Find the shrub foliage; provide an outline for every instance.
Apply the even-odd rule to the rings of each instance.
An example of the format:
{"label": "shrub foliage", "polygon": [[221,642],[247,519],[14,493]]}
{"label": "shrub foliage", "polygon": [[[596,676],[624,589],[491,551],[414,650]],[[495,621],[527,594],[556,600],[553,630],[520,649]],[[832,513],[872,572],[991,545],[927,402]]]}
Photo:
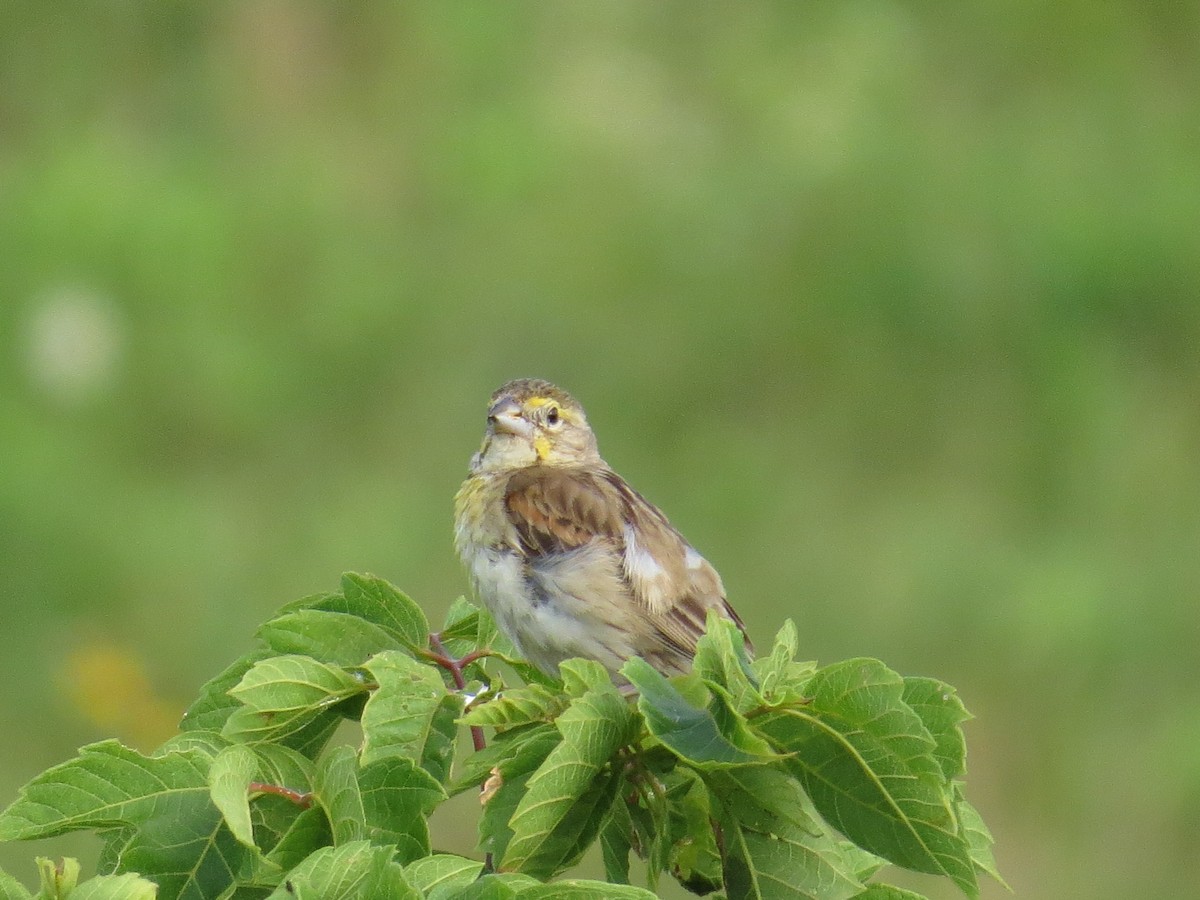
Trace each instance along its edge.
{"label": "shrub foliage", "polygon": [[[40,861],[41,897],[76,900],[266,898],[650,898],[664,876],[697,893],[744,898],[899,899],[917,896],[875,880],[886,864],[943,876],[974,898],[979,873],[996,875],[989,833],[963,795],[965,710],[952,688],[934,679],[900,676],[872,658],[823,666],[797,661],[797,629],[785,622],[768,653],[750,661],[735,626],[714,616],[699,647],[692,675],[668,680],[637,658],[622,670],[632,689],[619,690],[599,665],[582,659],[564,663],[556,682],[518,658],[484,611],[459,599],[439,632],[431,632],[421,607],[383,580],[350,574],[339,592],[315,595],[286,606],[258,631],[258,646],[207,683],[183,719],[180,733],[149,756],[110,740],[83,747],[77,757],[34,778],[0,817],[0,841],[44,838],[79,829],[94,829],[103,840],[101,874],[80,882],[77,863]],[[479,859],[435,851],[426,822],[437,805],[462,791],[480,791]],[[590,847],[598,843],[607,880],[560,879]],[[28,900],[33,894],[0,871],[0,900]],[[357,721],[362,737],[349,744],[331,740],[346,719]]]}

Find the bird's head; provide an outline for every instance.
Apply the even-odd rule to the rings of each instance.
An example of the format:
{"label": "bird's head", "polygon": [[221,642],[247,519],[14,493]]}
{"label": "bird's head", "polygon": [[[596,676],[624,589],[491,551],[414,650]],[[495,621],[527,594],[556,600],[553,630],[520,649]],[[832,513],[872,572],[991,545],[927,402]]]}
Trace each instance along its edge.
{"label": "bird's head", "polygon": [[568,465],[598,461],[599,457],[595,438],[588,424],[583,408],[566,392],[549,382],[536,379],[521,379],[508,382],[491,395],[488,409],[487,429],[481,449],[472,460],[472,471],[503,471],[537,464]]}

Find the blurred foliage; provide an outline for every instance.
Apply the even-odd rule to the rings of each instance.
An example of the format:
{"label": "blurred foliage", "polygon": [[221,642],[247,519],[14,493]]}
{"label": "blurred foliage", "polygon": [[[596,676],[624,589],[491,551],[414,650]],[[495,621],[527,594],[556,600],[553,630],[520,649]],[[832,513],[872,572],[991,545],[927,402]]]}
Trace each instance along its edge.
{"label": "blurred foliage", "polygon": [[803,655],[826,660],[866,654],[953,682],[979,718],[968,726],[974,798],[996,833],[999,863],[1021,897],[1183,896],[1200,877],[1197,662],[1200,657],[1200,12],[1164,2],[946,4],[416,3],[19,3],[0,9],[0,626],[4,641],[0,795],[94,737],[160,740],[79,707],[96,669],[65,662],[122,647],[161,703],[181,705],[280,601],[318,589],[344,568],[376,570],[418,596],[449,602],[465,588],[450,546],[450,499],[479,438],[486,395],[506,378],[533,374],[560,382],[585,402],[606,456],[715,562],[757,639],[790,614],[801,624]]}

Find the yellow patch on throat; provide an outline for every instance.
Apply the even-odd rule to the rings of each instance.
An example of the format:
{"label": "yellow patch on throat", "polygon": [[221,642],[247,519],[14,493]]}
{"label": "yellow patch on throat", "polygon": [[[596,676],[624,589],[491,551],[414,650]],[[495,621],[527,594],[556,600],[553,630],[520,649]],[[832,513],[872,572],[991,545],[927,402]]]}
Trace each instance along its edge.
{"label": "yellow patch on throat", "polygon": [[545,460],[549,453],[551,448],[551,441],[544,435],[539,435],[534,440],[533,444],[538,460]]}

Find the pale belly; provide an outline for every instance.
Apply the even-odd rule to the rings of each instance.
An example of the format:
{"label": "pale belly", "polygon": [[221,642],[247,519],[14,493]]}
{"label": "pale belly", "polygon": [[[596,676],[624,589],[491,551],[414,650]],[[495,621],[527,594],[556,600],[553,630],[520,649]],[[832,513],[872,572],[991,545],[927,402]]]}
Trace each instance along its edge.
{"label": "pale belly", "polygon": [[635,651],[627,629],[630,603],[611,557],[601,545],[539,560],[535,567],[530,567],[515,553],[491,549],[477,551],[467,562],[479,599],[489,610],[502,632],[513,642],[520,654],[548,673],[556,675],[559,662],[572,657],[593,658],[614,673]]}

